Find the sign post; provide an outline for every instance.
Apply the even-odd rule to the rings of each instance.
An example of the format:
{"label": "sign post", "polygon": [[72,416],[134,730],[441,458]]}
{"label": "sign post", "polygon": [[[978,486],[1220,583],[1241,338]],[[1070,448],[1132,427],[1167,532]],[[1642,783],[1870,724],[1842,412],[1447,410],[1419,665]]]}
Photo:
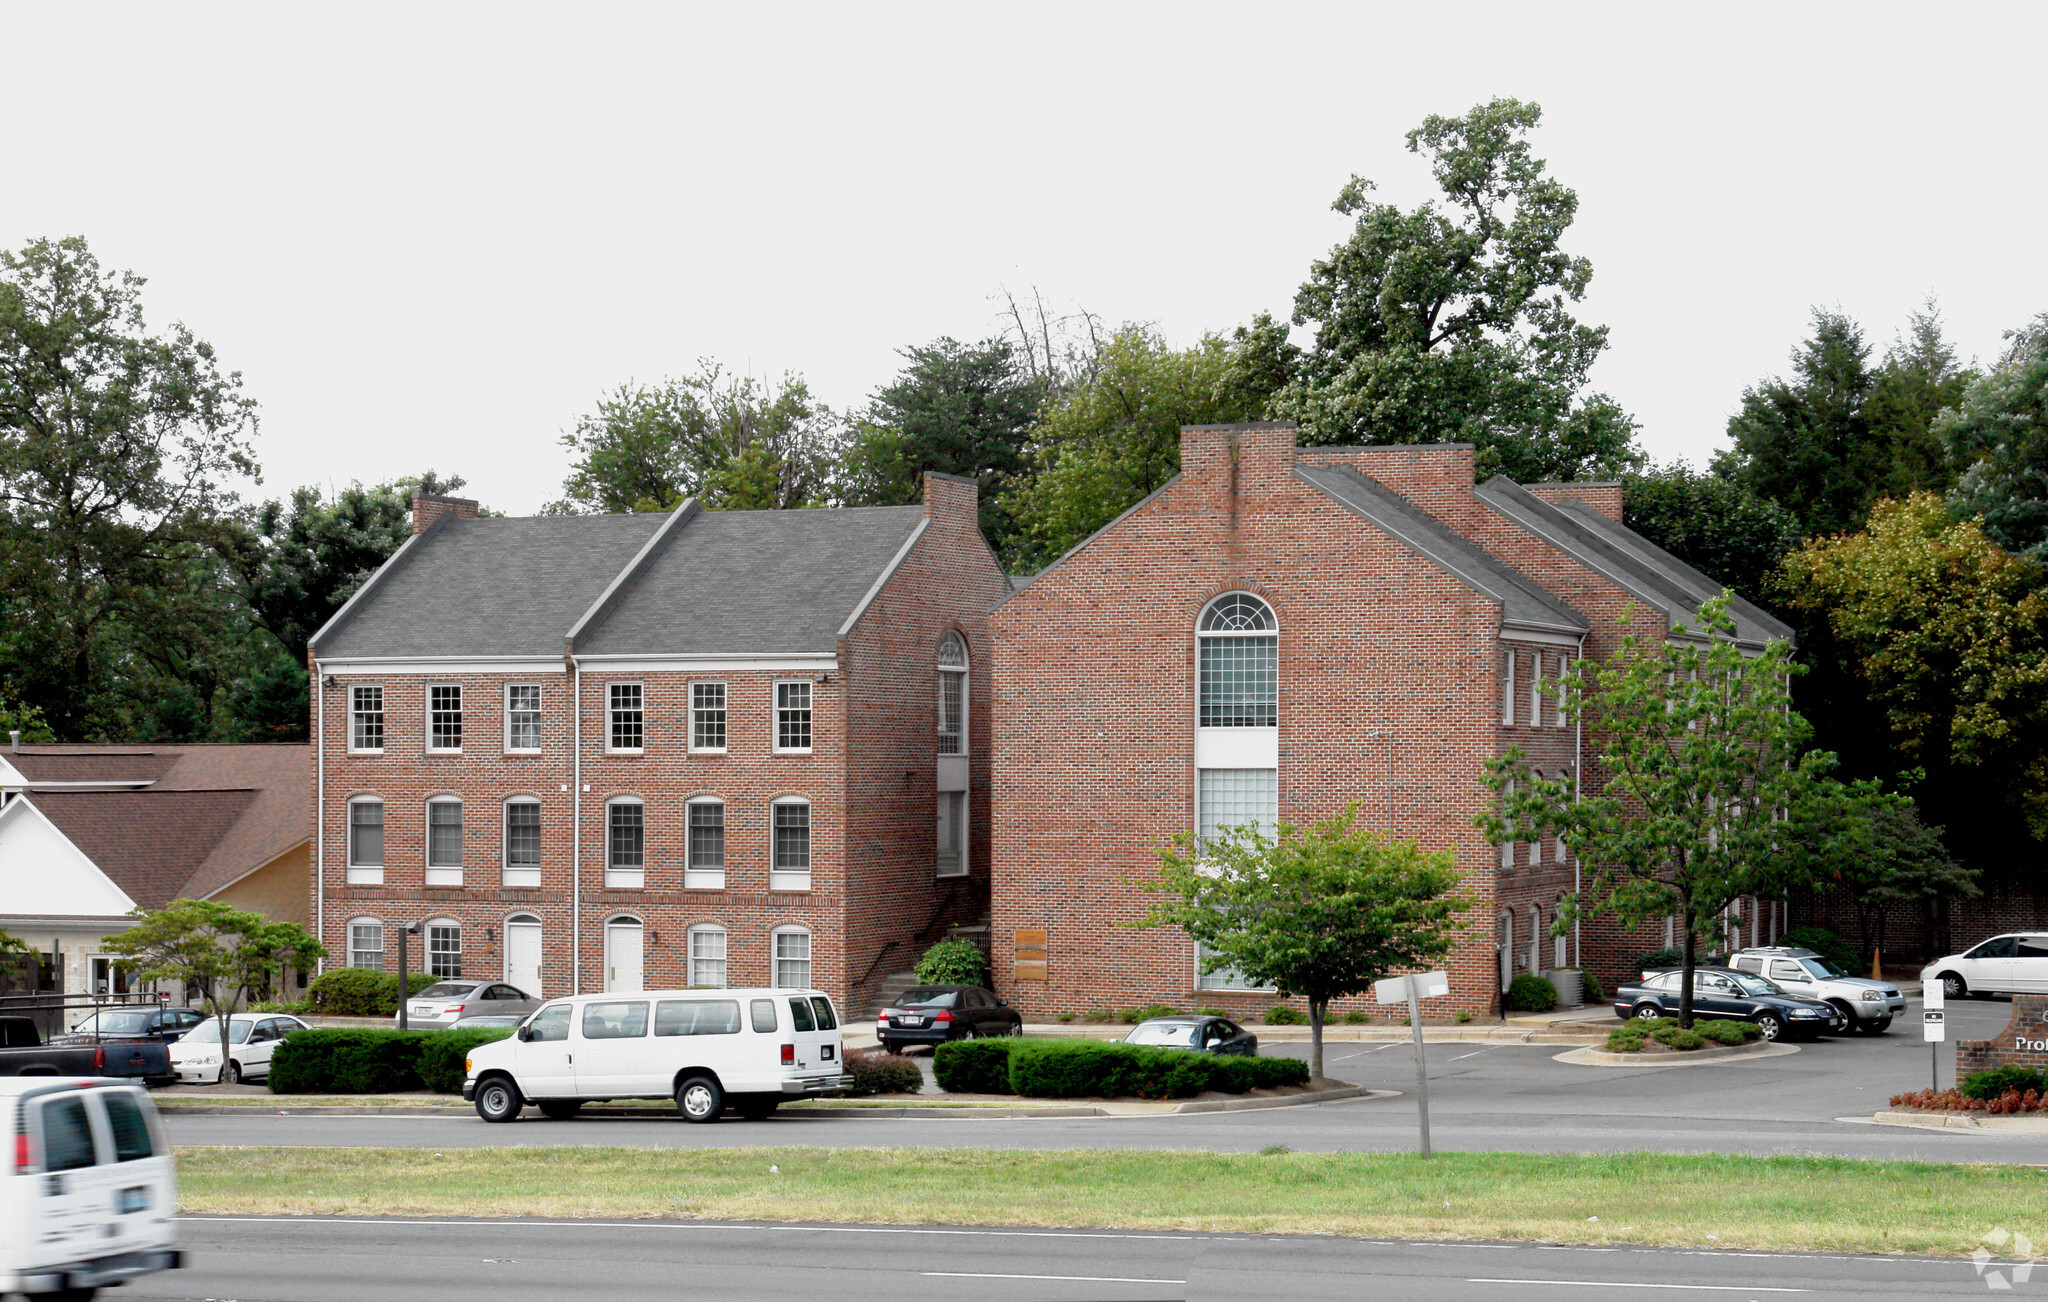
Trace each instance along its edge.
{"label": "sign post", "polygon": [[1937,980],[1923,987],[1923,1037],[1930,1045],[1930,1088],[1939,1092],[1938,1075],[1939,1044],[1945,1040],[1945,986]]}
{"label": "sign post", "polygon": [[1388,978],[1375,982],[1374,991],[1376,1002],[1383,1005],[1407,1002],[1417,1071],[1417,1092],[1420,1133],[1420,1152],[1425,1158],[1431,1155],[1426,1064],[1419,1002],[1420,998],[1448,995],[1448,977],[1443,971]]}

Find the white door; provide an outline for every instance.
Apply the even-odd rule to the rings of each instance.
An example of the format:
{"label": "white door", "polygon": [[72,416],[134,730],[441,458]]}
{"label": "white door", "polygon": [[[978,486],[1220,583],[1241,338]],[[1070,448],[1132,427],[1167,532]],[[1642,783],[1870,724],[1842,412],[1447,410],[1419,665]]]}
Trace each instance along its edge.
{"label": "white door", "polygon": [[643,990],[642,961],[643,927],[638,921],[620,921],[607,924],[605,947],[606,961],[605,992],[637,992]]}
{"label": "white door", "polygon": [[505,927],[505,982],[518,988],[536,998],[543,997],[540,978],[542,946],[542,926],[536,921],[509,921]]}

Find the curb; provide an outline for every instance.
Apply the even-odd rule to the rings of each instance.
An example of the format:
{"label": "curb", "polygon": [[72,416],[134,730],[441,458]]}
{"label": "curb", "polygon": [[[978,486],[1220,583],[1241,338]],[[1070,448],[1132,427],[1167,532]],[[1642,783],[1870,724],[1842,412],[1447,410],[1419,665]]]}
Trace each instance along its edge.
{"label": "curb", "polygon": [[1885,1111],[1873,1114],[1871,1120],[1877,1124],[1926,1129],[1956,1129],[1974,1131],[2000,1131],[2041,1134],[2048,1133],[2048,1117],[2002,1116],[1936,1112]]}
{"label": "curb", "polygon": [[1582,1048],[1555,1055],[1552,1060],[1570,1064],[1607,1067],[1648,1068],[1680,1067],[1745,1061],[1790,1055],[1801,1051],[1802,1045],[1760,1041],[1752,1045],[1656,1054],[1622,1054]]}

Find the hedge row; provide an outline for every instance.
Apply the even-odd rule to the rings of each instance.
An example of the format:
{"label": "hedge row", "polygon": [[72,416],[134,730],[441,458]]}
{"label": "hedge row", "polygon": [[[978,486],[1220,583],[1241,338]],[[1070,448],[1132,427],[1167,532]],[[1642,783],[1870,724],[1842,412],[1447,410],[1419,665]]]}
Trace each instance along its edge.
{"label": "hedge row", "polygon": [[441,1093],[459,1093],[466,1075],[465,1058],[475,1046],[508,1037],[513,1028],[499,1028],[404,1031],[376,1029],[316,1029],[293,1032],[274,1052],[268,1077],[269,1090],[281,1094],[367,1094],[428,1090]]}
{"label": "hedge row", "polygon": [[1004,1038],[944,1043],[934,1053],[934,1074],[938,1084],[949,1092],[1007,1094],[1049,1098],[1102,1097],[1185,1098],[1204,1092],[1244,1093],[1248,1090],[1309,1083],[1307,1064],[1296,1059],[1220,1056],[1163,1048],[1081,1040],[1037,1040]]}
{"label": "hedge row", "polygon": [[[321,975],[309,984],[306,1002],[309,1012],[331,1016],[390,1016],[397,1012],[398,979],[396,974],[357,968],[339,968]],[[415,995],[437,979],[426,972],[411,972],[407,978],[408,993]]]}

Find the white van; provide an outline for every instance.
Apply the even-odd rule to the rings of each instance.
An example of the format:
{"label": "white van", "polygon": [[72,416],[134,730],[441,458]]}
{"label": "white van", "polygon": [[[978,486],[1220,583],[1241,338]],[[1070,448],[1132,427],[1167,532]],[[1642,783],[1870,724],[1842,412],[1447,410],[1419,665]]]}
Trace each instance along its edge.
{"label": "white van", "polygon": [[611,1099],[672,1099],[689,1122],[715,1122],[730,1103],[747,1119],[766,1118],[784,1098],[822,1092],[844,1085],[842,1031],[830,998],[816,989],[677,990],[580,995],[548,1002],[518,1027],[512,1038],[478,1046],[468,1054],[463,1095],[487,1122],[512,1122],[529,1101],[550,1119],[570,1118],[586,1102]]}
{"label": "white van", "polygon": [[1947,999],[1961,999],[1973,994],[2000,994],[2048,993],[2048,932],[2015,932],[1993,937],[1960,954],[1942,957],[1927,965],[1921,973],[1923,983],[1942,982]]}
{"label": "white van", "polygon": [[0,1079],[0,1224],[0,1294],[21,1293],[79,1300],[92,1298],[100,1287],[184,1264],[176,1243],[177,1200],[173,1160],[154,1105],[141,1088],[110,1079],[44,1076]]}

